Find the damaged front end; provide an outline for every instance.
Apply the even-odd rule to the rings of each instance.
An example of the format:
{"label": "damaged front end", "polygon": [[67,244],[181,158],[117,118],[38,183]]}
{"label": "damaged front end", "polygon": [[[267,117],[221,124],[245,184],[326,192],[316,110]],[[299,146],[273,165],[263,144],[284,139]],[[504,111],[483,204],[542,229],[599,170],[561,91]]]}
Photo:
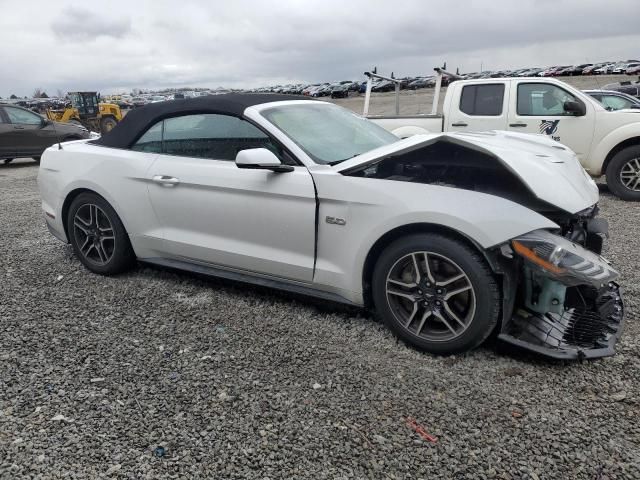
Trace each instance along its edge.
{"label": "damaged front end", "polygon": [[[501,255],[509,261],[510,267],[506,271],[511,281],[510,299],[498,338],[508,343],[559,359],[574,359],[593,358],[613,355],[615,344],[622,332],[624,308],[619,286],[615,281],[619,273],[600,255],[576,243],[571,232],[566,232],[567,238],[542,229],[513,239],[508,245],[501,246]],[[583,245],[587,244],[590,235],[588,231],[580,238]],[[592,237],[591,243],[601,247]],[[602,230],[604,225],[599,221],[598,226]]]}
{"label": "damaged front end", "polygon": [[[609,234],[606,220],[597,217],[598,188],[581,166],[574,152],[554,141],[536,136],[506,132],[475,132],[424,136],[400,141],[395,151],[373,151],[346,162],[339,168],[342,175],[396,182],[419,183],[439,188],[471,191],[495,197],[497,209],[504,206],[503,199],[523,206],[551,221],[558,228],[551,230],[536,230],[484,251],[494,270],[501,276],[503,293],[502,316],[499,338],[514,345],[562,360],[600,357],[614,354],[615,344],[622,331],[624,309],[619,286],[615,283],[618,273],[601,255],[604,238]],[[432,193],[426,202],[438,202],[438,196]]]}

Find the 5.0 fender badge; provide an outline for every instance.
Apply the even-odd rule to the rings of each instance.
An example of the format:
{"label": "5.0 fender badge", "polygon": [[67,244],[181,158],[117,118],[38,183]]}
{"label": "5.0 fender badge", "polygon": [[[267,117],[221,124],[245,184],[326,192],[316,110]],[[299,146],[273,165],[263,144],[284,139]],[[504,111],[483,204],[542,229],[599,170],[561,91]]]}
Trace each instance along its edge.
{"label": "5.0 fender badge", "polygon": [[338,218],[330,216],[326,216],[325,221],[326,219],[326,223],[331,224],[342,226],[346,225],[346,220],[341,218]]}

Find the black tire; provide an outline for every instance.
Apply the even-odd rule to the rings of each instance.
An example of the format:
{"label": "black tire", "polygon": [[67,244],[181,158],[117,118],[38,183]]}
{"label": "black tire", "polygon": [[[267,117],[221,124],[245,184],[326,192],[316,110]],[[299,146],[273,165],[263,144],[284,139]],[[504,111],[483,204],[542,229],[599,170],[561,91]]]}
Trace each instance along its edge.
{"label": "black tire", "polygon": [[110,116],[106,116],[108,117],[103,117],[100,122],[100,125],[101,133],[104,134],[108,132],[114,128],[117,124],[117,123],[116,119]]}
{"label": "black tire", "polygon": [[[410,345],[434,354],[451,354],[468,351],[478,346],[487,339],[497,325],[500,309],[501,297],[496,279],[482,256],[475,250],[460,241],[439,234],[425,233],[411,235],[397,240],[388,246],[379,257],[374,269],[372,281],[372,295],[376,312],[395,334]],[[429,264],[429,273],[422,275],[421,286],[414,291],[419,300],[415,302],[387,293],[387,281],[406,258],[414,258],[411,253],[418,255],[426,253],[426,259]],[[466,277],[439,288],[438,284],[445,284],[448,277],[441,274],[447,271],[455,273],[456,269]],[[461,314],[448,315],[453,310],[459,311],[456,302],[463,304],[466,298],[467,305],[463,324],[453,322],[454,317],[460,320]],[[407,325],[402,317],[402,301],[413,312]],[[456,294],[462,284],[471,286],[466,291]],[[396,290],[397,285],[389,283],[389,290]],[[457,334],[448,331],[452,327],[459,329]],[[429,275],[436,281],[432,284],[427,281]],[[448,294],[457,295],[450,300]],[[459,274],[451,273],[453,279]],[[447,321],[440,321],[444,317]]]}
{"label": "black tire", "polygon": [[[127,232],[117,214],[105,199],[94,193],[82,193],[75,198],[71,204],[66,221],[69,240],[77,257],[92,272],[104,275],[111,275],[123,272],[131,268],[135,263],[136,257],[131,246]],[[92,227],[87,223],[91,223],[92,215],[91,211],[93,206],[97,207],[95,216],[98,220]],[[103,230],[104,236],[97,240],[95,239],[97,230]],[[104,260],[97,247],[100,243],[104,256]],[[86,240],[94,245],[85,244]],[[85,218],[90,222],[79,220]],[[106,237],[113,237],[112,241]],[[91,235],[86,235],[88,230]]]}
{"label": "black tire", "polygon": [[8,164],[12,162],[15,159],[11,158],[6,158],[8,159],[4,159],[4,164]]}
{"label": "black tire", "polygon": [[[632,201],[640,201],[640,145],[634,145],[626,148],[617,153],[611,160],[606,169],[606,181],[610,191],[623,200]],[[624,184],[621,175],[626,175],[625,179],[633,179],[631,172],[635,172],[639,175],[636,180],[630,180],[633,182],[628,186]]]}

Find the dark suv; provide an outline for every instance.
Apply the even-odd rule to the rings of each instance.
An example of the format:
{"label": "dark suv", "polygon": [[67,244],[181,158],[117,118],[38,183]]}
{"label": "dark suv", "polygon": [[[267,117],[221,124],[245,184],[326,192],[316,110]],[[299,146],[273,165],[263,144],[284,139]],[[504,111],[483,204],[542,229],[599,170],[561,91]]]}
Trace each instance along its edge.
{"label": "dark suv", "polygon": [[14,105],[0,104],[0,159],[7,163],[18,157],[32,157],[37,162],[46,148],[60,141],[67,141],[91,138],[88,130],[81,126],[69,123],[62,123],[50,121],[27,109]]}

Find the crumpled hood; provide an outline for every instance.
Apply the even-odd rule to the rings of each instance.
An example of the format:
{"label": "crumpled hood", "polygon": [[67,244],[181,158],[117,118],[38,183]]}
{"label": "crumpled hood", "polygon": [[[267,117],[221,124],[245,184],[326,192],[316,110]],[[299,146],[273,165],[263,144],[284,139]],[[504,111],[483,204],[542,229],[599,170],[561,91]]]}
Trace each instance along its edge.
{"label": "crumpled hood", "polygon": [[337,171],[343,171],[401,153],[413,150],[444,140],[474,149],[493,156],[503,163],[506,167],[519,177],[537,198],[570,213],[576,213],[593,205],[598,201],[599,192],[596,184],[581,166],[574,152],[557,142],[542,135],[525,134],[502,131],[465,133],[461,132],[417,135],[373,150],[337,165]]}

